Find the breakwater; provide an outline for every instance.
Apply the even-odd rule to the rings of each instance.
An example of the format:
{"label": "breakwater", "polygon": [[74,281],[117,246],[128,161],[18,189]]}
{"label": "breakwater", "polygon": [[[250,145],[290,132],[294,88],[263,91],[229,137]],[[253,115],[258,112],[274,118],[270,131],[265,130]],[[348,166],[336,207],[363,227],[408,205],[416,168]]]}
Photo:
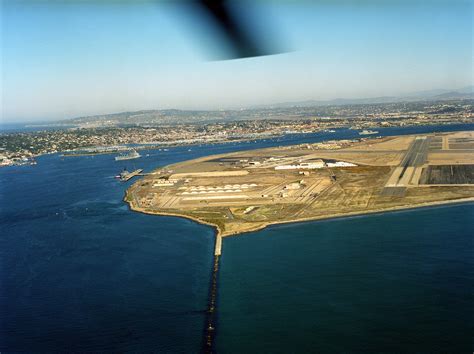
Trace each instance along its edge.
{"label": "breakwater", "polygon": [[217,307],[216,309],[217,301],[218,278],[219,270],[219,265],[220,255],[214,255],[214,261],[209,294],[209,301],[207,313],[206,327],[204,333],[204,338],[203,353],[210,353],[215,352],[214,343],[216,332],[216,323],[217,315],[216,317]]}

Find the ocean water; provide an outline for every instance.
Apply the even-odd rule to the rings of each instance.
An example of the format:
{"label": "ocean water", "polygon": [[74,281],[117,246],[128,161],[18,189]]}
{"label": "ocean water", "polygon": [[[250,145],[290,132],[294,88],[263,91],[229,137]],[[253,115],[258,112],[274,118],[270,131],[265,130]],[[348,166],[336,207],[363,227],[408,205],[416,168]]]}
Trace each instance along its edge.
{"label": "ocean water", "polygon": [[[113,178],[123,168],[143,168],[146,172],[163,165],[210,154],[339,138],[343,139],[358,137],[355,131],[341,129],[334,133],[319,133],[289,136],[261,141],[171,148],[167,151],[143,151],[144,158],[123,162],[115,162],[112,155],[104,155],[64,158],[57,154],[38,157],[38,165],[0,168],[0,351],[120,351],[199,352],[202,348],[211,271],[214,234],[211,228],[178,218],[144,215],[130,211],[122,200],[125,190],[133,182],[121,183]],[[310,244],[290,242],[292,246],[279,247],[277,239],[310,236],[312,230],[327,224],[317,223],[272,228],[255,234],[225,240],[219,289],[219,310],[216,349],[221,352],[265,349],[269,337],[254,337],[253,342],[246,334],[253,325],[257,334],[264,328],[272,333],[281,334],[280,322],[285,318],[287,342],[281,345],[281,338],[273,337],[273,348],[284,348],[291,341],[294,349],[305,332],[293,330],[300,328],[291,311],[291,304],[308,298],[293,290],[303,289],[307,282],[297,283],[318,266],[307,259],[308,268],[283,268],[306,258],[304,251],[299,259],[293,247],[315,251],[314,260],[321,240],[312,236],[305,240]],[[434,246],[419,249],[427,258],[433,253],[433,267],[440,267],[439,287],[458,274],[463,280],[468,279],[462,255],[470,251],[466,236],[469,212],[458,214],[464,228],[451,233],[443,251]],[[274,308],[261,303],[249,305],[238,294],[244,284],[250,284],[262,275],[262,260],[274,251],[275,258],[267,259],[268,266],[275,263],[274,276],[292,280],[287,270],[296,277],[285,297],[278,281],[261,279],[269,286],[264,289],[254,288],[257,299],[272,292]],[[472,129],[472,125],[380,129],[380,135],[389,135]],[[329,323],[333,311],[343,311],[346,306],[342,291],[329,308],[318,300],[304,310],[313,314],[316,308],[325,308],[329,315],[323,320]],[[450,262],[436,258],[436,252],[447,251],[446,245],[460,247],[457,268],[442,268]],[[369,247],[380,228],[360,221],[360,233],[368,236],[365,241]],[[252,317],[240,317],[249,312],[249,306],[261,309],[256,313],[271,322],[248,322]],[[454,316],[458,312],[446,312],[446,320],[453,331],[462,329]],[[246,269],[254,269],[259,272],[245,276],[232,285],[231,278]],[[397,239],[393,239],[393,258],[405,256]],[[463,288],[450,292],[454,306],[460,302]],[[459,225],[452,216],[438,216],[434,219],[444,220],[447,225]],[[358,251],[357,242],[350,251],[350,234],[346,234],[348,241],[345,251],[347,256]],[[318,293],[312,293],[318,287],[301,290],[316,301]],[[373,273],[386,274],[384,264],[378,264]],[[399,223],[404,223],[410,213],[400,215]],[[417,277],[407,270],[399,277]],[[287,318],[278,311],[279,307],[288,309]],[[357,285],[359,274],[353,272],[353,284]],[[342,225],[349,220],[333,221],[331,225]],[[242,263],[239,252],[249,253]],[[305,316],[302,312],[299,317],[303,324]],[[333,332],[334,338],[335,343],[341,342]],[[281,235],[267,237],[268,232]],[[367,260],[372,255],[367,249]],[[267,325],[275,322],[273,329]]]}
{"label": "ocean water", "polygon": [[209,228],[184,220],[166,217],[161,218],[130,212],[122,200],[126,186],[112,177],[122,168],[109,156],[105,155],[79,159],[47,156],[38,159],[38,165],[2,171],[0,262],[0,351],[139,351],[146,350],[190,352],[200,347],[206,308],[209,282],[209,270],[212,265],[213,231]]}
{"label": "ocean water", "polygon": [[350,218],[271,227],[265,230],[224,240],[221,260],[218,309],[217,350],[221,353],[286,353],[303,352],[328,353],[472,353],[474,275],[474,248],[472,226],[474,222],[474,204],[422,209]]}
{"label": "ocean water", "polygon": [[31,132],[43,130],[45,131],[63,129],[72,128],[72,125],[54,125],[54,122],[48,121],[41,122],[23,123],[5,123],[0,120],[0,133],[8,133],[27,132]]}

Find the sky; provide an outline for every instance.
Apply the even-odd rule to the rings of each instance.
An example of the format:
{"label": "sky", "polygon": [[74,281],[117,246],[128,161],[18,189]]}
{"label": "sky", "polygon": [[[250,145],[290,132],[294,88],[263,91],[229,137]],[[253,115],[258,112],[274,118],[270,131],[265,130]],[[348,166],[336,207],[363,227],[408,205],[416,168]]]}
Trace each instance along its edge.
{"label": "sky", "polygon": [[1,121],[8,122],[57,120],[80,116],[146,109],[236,109],[271,103],[340,98],[355,98],[400,95],[422,90],[462,88],[473,84],[473,2],[460,0],[378,0],[275,1],[265,0],[238,2],[239,13],[248,20],[269,45],[282,50],[282,54],[234,60],[218,60],[224,52],[218,37],[183,1],[109,0],[1,0]]}

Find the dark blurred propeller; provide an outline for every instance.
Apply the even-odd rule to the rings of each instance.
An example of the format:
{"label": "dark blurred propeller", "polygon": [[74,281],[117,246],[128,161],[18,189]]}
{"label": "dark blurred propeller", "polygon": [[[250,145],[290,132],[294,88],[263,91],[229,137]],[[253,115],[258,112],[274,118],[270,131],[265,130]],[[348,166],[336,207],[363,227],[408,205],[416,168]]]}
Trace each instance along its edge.
{"label": "dark blurred propeller", "polygon": [[229,1],[223,0],[196,0],[195,2],[207,14],[226,41],[231,51],[231,59],[260,56],[276,54],[268,50],[262,41],[258,39],[258,34],[253,32],[246,22],[242,20],[237,13],[236,8],[230,5]]}

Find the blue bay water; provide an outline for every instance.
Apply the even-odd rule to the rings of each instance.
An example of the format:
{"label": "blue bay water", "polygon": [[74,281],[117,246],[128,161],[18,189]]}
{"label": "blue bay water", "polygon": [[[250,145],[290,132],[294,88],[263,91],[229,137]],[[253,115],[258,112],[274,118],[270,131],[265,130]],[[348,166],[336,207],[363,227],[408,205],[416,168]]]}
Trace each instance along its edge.
{"label": "blue bay water", "polygon": [[130,212],[122,200],[125,186],[112,177],[122,168],[109,156],[105,155],[79,159],[50,156],[39,158],[37,166],[2,171],[1,225],[0,254],[1,263],[0,336],[0,350],[26,351],[105,350],[109,351],[136,350],[151,350],[188,352],[200,347],[208,293],[209,273],[212,262],[213,231],[209,228],[176,218],[161,218]]}
{"label": "blue bay water", "polygon": [[[201,350],[211,272],[214,235],[211,228],[178,218],[150,216],[131,212],[122,200],[125,190],[133,182],[121,183],[113,178],[122,168],[143,168],[147,171],[168,164],[205,155],[262,147],[358,137],[356,130],[341,129],[334,133],[319,133],[287,136],[264,141],[171,148],[167,151],[143,151],[144,158],[125,162],[115,162],[112,155],[104,155],[64,158],[57,154],[38,157],[38,165],[0,168],[0,351],[130,351],[197,352]],[[266,238],[267,232],[280,234],[283,239],[310,234],[309,230],[324,224],[316,223],[273,228],[251,235],[225,240],[219,293],[220,306],[217,342],[219,351],[227,351],[235,345],[235,330],[245,334],[250,325],[243,317],[239,327],[231,327],[239,316],[235,301],[240,301],[244,310],[248,304],[234,296],[245,282],[253,283],[251,278],[243,278],[232,287],[229,281],[240,266],[258,269],[263,265],[250,257],[241,264],[238,244],[276,251],[278,236]],[[380,129],[380,135],[390,135],[473,129],[472,125]],[[293,263],[296,253],[290,248],[275,253],[276,259],[266,260],[270,263]],[[277,283],[267,282],[268,287],[255,295],[260,298],[270,292],[282,292]],[[273,322],[283,318],[280,312],[267,307],[269,312],[260,312]],[[362,222],[359,226],[362,234],[368,234],[367,242],[370,246],[374,230]],[[306,248],[313,251],[320,246],[320,239],[308,238]],[[239,348],[262,348],[261,343],[244,340]],[[339,303],[342,311],[347,305],[342,297],[326,311],[336,311]],[[282,300],[297,301],[290,297],[281,296],[274,304],[292,309]],[[311,274],[315,269],[293,269],[292,274]],[[465,251],[469,250],[462,239],[450,238]],[[420,249],[428,255],[438,249],[434,246]],[[288,331],[285,337],[294,342],[296,332]],[[296,328],[291,313],[288,313],[288,326]],[[412,212],[399,216],[401,224]],[[385,273],[383,264],[373,272]],[[282,280],[289,276],[282,267],[281,272]],[[334,225],[343,225],[347,220],[333,221]],[[272,332],[280,333],[281,328],[276,324]],[[297,282],[290,289],[305,287]],[[314,306],[324,308],[324,303],[314,302]],[[445,217],[448,224],[453,220],[449,215]],[[452,276],[451,270],[447,269],[445,274]],[[315,288],[307,288],[310,295]],[[357,283],[357,272],[352,282]],[[470,222],[463,213],[465,223]]]}
{"label": "blue bay water", "polygon": [[389,213],[385,214],[271,227],[262,231],[228,239],[223,243],[220,276],[217,348],[220,353],[286,353],[303,352],[328,353],[472,353],[474,274],[474,249],[472,227],[474,220],[474,204]]}

